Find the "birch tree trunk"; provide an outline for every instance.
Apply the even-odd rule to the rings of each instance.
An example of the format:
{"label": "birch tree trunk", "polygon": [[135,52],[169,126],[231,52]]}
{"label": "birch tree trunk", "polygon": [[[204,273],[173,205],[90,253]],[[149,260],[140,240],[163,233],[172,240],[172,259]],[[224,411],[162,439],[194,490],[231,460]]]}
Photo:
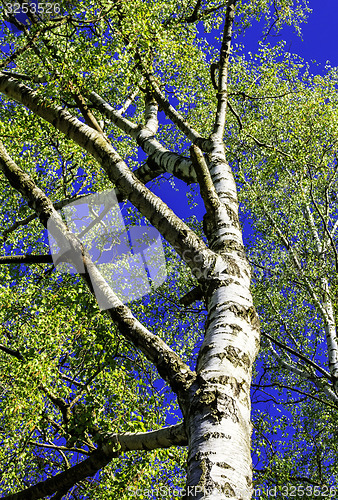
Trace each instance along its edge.
{"label": "birch tree trunk", "polygon": [[204,341],[198,356],[196,389],[190,403],[187,432],[189,440],[188,479],[188,498],[195,498],[189,492],[197,485],[196,497],[210,499],[223,498],[250,499],[252,494],[252,469],[250,445],[251,439],[250,406],[250,391],[252,367],[259,348],[259,323],[250,292],[250,267],[246,259],[238,217],[238,204],[235,184],[230,168],[227,164],[222,144],[216,143],[210,154],[210,180],[214,178],[215,194],[220,201],[212,217],[207,219],[209,225],[207,233],[211,248],[221,257],[218,267],[207,276],[203,284],[208,313]]}

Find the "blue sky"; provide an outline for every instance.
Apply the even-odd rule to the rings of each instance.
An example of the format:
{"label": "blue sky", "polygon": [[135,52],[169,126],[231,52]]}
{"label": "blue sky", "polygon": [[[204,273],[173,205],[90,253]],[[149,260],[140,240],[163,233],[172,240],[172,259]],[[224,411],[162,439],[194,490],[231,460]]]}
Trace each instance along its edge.
{"label": "blue sky", "polygon": [[308,23],[303,26],[303,42],[298,37],[292,36],[285,39],[290,42],[290,51],[297,53],[309,61],[314,59],[324,65],[328,60],[332,66],[338,66],[338,40],[337,36],[338,28],[338,2],[334,0],[313,0],[309,3],[314,12],[309,17]]}
{"label": "blue sky", "polygon": [[[309,15],[307,24],[302,24],[302,36],[303,40],[298,36],[289,28],[284,28],[278,36],[270,36],[269,41],[273,44],[282,39],[286,41],[288,51],[299,55],[309,62],[314,59],[321,64],[323,71],[327,60],[333,66],[338,66],[338,2],[335,0],[309,0],[309,7],[314,11]],[[248,50],[254,51],[258,46],[258,41],[260,38],[260,31],[255,24],[249,29],[242,40],[247,46]],[[316,70],[320,73],[320,67]]]}

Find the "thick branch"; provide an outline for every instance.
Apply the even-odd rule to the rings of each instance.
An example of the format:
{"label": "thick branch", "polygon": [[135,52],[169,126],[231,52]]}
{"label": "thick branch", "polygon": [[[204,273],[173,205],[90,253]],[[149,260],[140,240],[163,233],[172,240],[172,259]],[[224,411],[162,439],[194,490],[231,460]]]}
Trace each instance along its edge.
{"label": "thick branch", "polygon": [[171,152],[161,144],[158,140],[154,138],[152,131],[146,127],[141,127],[136,125],[126,118],[121,117],[120,111],[116,111],[96,93],[92,92],[89,97],[101,113],[109,119],[121,130],[136,140],[138,144],[149,157],[146,164],[133,173],[144,183],[148,182],[164,172],[172,173],[173,175],[189,184],[197,181],[196,174],[190,160],[176,153]]}
{"label": "thick branch", "polygon": [[228,67],[231,47],[232,31],[234,19],[234,15],[236,0],[229,0],[227,6],[225,23],[219,65],[219,70],[217,96],[217,108],[213,131],[213,135],[219,139],[223,138],[226,116],[228,83]]}
{"label": "thick branch", "polygon": [[3,345],[0,345],[0,350],[12,356],[17,358],[18,360],[22,361],[24,360],[24,356],[17,350],[14,350],[7,347]]}
{"label": "thick branch", "polygon": [[183,446],[187,445],[187,438],[183,424],[177,424],[157,430],[143,433],[129,433],[117,434],[110,437],[109,440],[111,442],[110,446],[116,448],[117,445],[121,451],[144,450],[152,450],[160,448],[167,448],[173,446]]}
{"label": "thick branch", "polygon": [[151,94],[147,93],[146,95],[145,102],[145,109],[144,113],[145,121],[145,127],[155,136],[158,130],[158,105],[156,101]]}
{"label": "thick branch", "polygon": [[11,71],[7,71],[3,70],[3,73],[13,78],[28,81],[35,83],[45,83],[49,80],[47,76],[43,76],[29,75],[18,73]]}
{"label": "thick branch", "polygon": [[152,450],[160,448],[168,448],[172,446],[182,446],[187,444],[187,438],[184,429],[183,424],[178,424],[173,426],[145,433],[129,433],[114,435],[107,439],[108,442],[94,452],[91,456],[80,463],[61,473],[55,476],[19,492],[3,497],[7,500],[36,500],[53,494],[60,490],[68,491],[71,487],[80,481],[93,476],[113,459],[119,456],[121,452],[125,452],[133,450]]}
{"label": "thick branch", "polygon": [[103,134],[103,131],[101,127],[93,114],[89,108],[84,98],[81,93],[77,91],[73,91],[72,93],[73,97],[81,112],[85,120],[86,124],[95,130],[102,134]]}
{"label": "thick branch", "polygon": [[148,360],[154,363],[160,374],[164,378],[183,401],[187,389],[195,379],[195,375],[174,351],[168,347],[166,343],[157,336],[148,331],[133,315],[128,307],[123,304],[108,285],[91,260],[88,253],[83,247],[81,243],[68,229],[54,208],[52,203],[46,195],[37,187],[32,179],[16,165],[8,155],[2,143],[0,143],[0,168],[12,187],[21,193],[28,203],[38,214],[42,223],[47,227],[47,222],[51,217],[54,223],[53,236],[57,242],[61,241],[64,246],[65,241],[70,248],[71,263],[82,269],[81,274],[93,294],[99,302],[103,301],[107,304],[108,314],[118,325],[122,334],[144,353]]}
{"label": "thick branch", "polygon": [[212,181],[210,173],[202,152],[197,146],[193,145],[190,148],[190,152],[193,165],[195,169],[200,189],[201,196],[203,200],[207,213],[209,217],[213,217],[216,211],[220,206],[220,201]]}
{"label": "thick branch", "polygon": [[193,23],[199,20],[200,18],[200,10],[202,2],[202,0],[197,0],[192,14],[186,18],[184,18],[184,21],[188,23]]}
{"label": "thick branch", "polygon": [[21,255],[1,256],[0,259],[0,265],[3,264],[38,264],[47,263],[52,264],[53,260],[52,255],[47,254],[45,255],[32,255],[29,254],[25,255]]}
{"label": "thick branch", "polygon": [[207,276],[216,260],[216,255],[208,249],[202,240],[159,198],[150,191],[138,180],[112,146],[97,132],[81,122],[75,117],[58,106],[52,106],[49,101],[45,101],[28,87],[15,81],[0,73],[0,91],[31,109],[34,113],[50,123],[92,155],[102,166],[110,179],[118,188],[151,223],[175,249],[197,276]]}
{"label": "thick branch", "polygon": [[194,129],[190,125],[185,119],[169,102],[161,90],[154,76],[150,73],[145,70],[144,73],[152,88],[153,93],[154,97],[162,109],[171,121],[176,125],[178,129],[182,131],[187,138],[194,144],[198,145],[203,151],[208,151],[211,145],[209,140],[203,139],[199,133]]}
{"label": "thick branch", "polygon": [[183,19],[181,22],[191,23],[195,23],[197,21],[204,19],[209,15],[221,9],[225,6],[225,3],[222,3],[217,6],[211,8],[205,9],[202,11],[200,10],[202,1],[198,0],[195,6],[193,13],[189,16]]}
{"label": "thick branch", "polygon": [[203,291],[201,287],[202,286],[197,286],[181,297],[179,302],[183,305],[185,306],[189,306],[190,305],[194,302],[203,298]]}

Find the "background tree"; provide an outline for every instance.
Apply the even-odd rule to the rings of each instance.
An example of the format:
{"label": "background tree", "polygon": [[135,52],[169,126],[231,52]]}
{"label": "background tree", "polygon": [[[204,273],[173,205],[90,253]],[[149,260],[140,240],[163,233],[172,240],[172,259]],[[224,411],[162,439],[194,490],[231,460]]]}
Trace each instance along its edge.
{"label": "background tree", "polygon": [[[298,28],[307,11],[305,4],[261,1],[251,2],[116,2],[91,7],[85,3],[60,4],[60,16],[39,18],[32,10],[26,26],[6,14],[22,34],[14,35],[7,29],[9,52],[3,55],[0,89],[3,95],[1,165],[3,246],[2,272],[2,414],[2,487],[8,498],[41,498],[48,495],[96,498],[131,498],[133,489],[153,486],[154,477],[167,487],[183,487],[186,476],[187,498],[250,498],[252,493],[250,399],[251,370],[259,347],[258,322],[250,291],[250,265],[245,255],[239,218],[235,175],[240,196],[255,221],[256,236],[248,253],[254,272],[253,289],[262,323],[264,346],[257,368],[259,390],[282,403],[284,423],[260,408],[253,416],[255,453],[259,456],[255,485],[330,485],[336,472],[331,457],[335,456],[333,410],[336,404],[335,263],[335,160],[336,73],[331,69],[325,78],[313,78],[282,48],[263,48],[260,55],[248,61],[239,53],[230,54],[234,18],[237,33],[249,26],[253,18],[267,17],[266,33],[287,23]],[[151,223],[165,237],[169,280],[145,299],[124,306],[102,277],[80,240],[73,235],[56,211],[85,193],[101,192],[114,186],[129,224]],[[157,184],[175,178],[198,185],[206,213],[202,223],[192,216],[184,222],[154,194]],[[55,238],[65,239],[84,264],[81,279],[52,270],[45,229],[51,217],[55,223]],[[270,419],[288,431],[292,423],[298,432],[281,446],[271,441]],[[111,305],[102,313],[83,282]],[[165,428],[168,412],[177,417],[177,403],[182,413],[182,422]],[[202,37],[203,30],[216,32],[215,47]],[[289,400],[296,391],[300,401]],[[325,351],[330,359],[325,367]],[[313,488],[308,496],[318,496]]]}
{"label": "background tree", "polygon": [[[254,291],[264,340],[261,355],[261,369],[256,387],[260,400],[274,400],[282,415],[274,421],[284,427],[284,438],[271,446],[269,441],[267,455],[261,455],[258,478],[266,477],[271,484],[290,484],[298,488],[298,498],[302,497],[302,487],[312,495],[325,494],[333,496],[337,477],[334,409],[337,403],[336,377],[335,373],[337,360],[336,305],[335,297],[337,260],[336,235],[337,226],[336,183],[337,170],[336,153],[337,131],[337,71],[329,66],[324,76],[310,74],[308,66],[299,58],[286,53],[281,43],[272,50],[263,46],[256,58],[257,63],[239,58],[233,77],[243,82],[242,91],[238,86],[231,105],[237,119],[239,134],[232,137],[235,164],[242,184],[243,201],[254,219],[255,236],[253,245],[249,247],[249,259],[255,268]],[[263,439],[269,435],[267,422],[272,418],[262,412],[262,406],[258,412],[257,431]],[[254,80],[259,81],[254,95],[249,95],[246,90]]]}

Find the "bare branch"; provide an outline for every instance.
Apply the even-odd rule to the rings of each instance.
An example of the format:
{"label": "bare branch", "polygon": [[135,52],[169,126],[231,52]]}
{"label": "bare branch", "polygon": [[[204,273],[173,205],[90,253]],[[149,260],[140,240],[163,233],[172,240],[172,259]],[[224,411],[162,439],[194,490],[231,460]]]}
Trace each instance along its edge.
{"label": "bare branch", "polygon": [[251,134],[247,134],[247,136],[251,138],[259,147],[263,147],[270,150],[275,151],[279,153],[285,157],[293,161],[295,161],[293,157],[290,154],[286,153],[282,150],[274,146],[260,141],[252,135]]}
{"label": "bare branch", "polygon": [[323,391],[328,397],[330,399],[336,404],[338,404],[338,397],[328,384],[327,382],[322,380],[318,377],[312,375],[306,371],[295,366],[293,364],[286,361],[281,357],[273,347],[269,338],[267,343],[269,343],[271,352],[277,361],[285,368],[290,372],[295,374],[309,381],[315,385],[318,389]]}
{"label": "bare branch", "polygon": [[244,129],[243,128],[242,122],[237,112],[233,106],[231,104],[229,100],[228,100],[227,104],[231,113],[234,115],[239,125],[240,130]]}
{"label": "bare branch", "polygon": [[305,356],[291,348],[285,344],[274,338],[265,332],[262,332],[263,337],[264,336],[284,350],[297,357],[303,361],[310,366],[314,368],[321,373],[331,382],[332,378],[329,372],[328,372],[316,363],[309,359]]}
{"label": "bare branch", "polygon": [[323,405],[328,406],[336,410],[337,410],[337,406],[332,404],[331,403],[320,398],[310,393],[301,390],[295,387],[278,383],[268,384],[270,385],[262,384],[257,384],[253,383],[252,386],[259,390],[261,388],[272,388],[277,387],[282,389],[286,389],[290,391],[296,392],[299,394],[306,396],[306,397],[318,402]]}

